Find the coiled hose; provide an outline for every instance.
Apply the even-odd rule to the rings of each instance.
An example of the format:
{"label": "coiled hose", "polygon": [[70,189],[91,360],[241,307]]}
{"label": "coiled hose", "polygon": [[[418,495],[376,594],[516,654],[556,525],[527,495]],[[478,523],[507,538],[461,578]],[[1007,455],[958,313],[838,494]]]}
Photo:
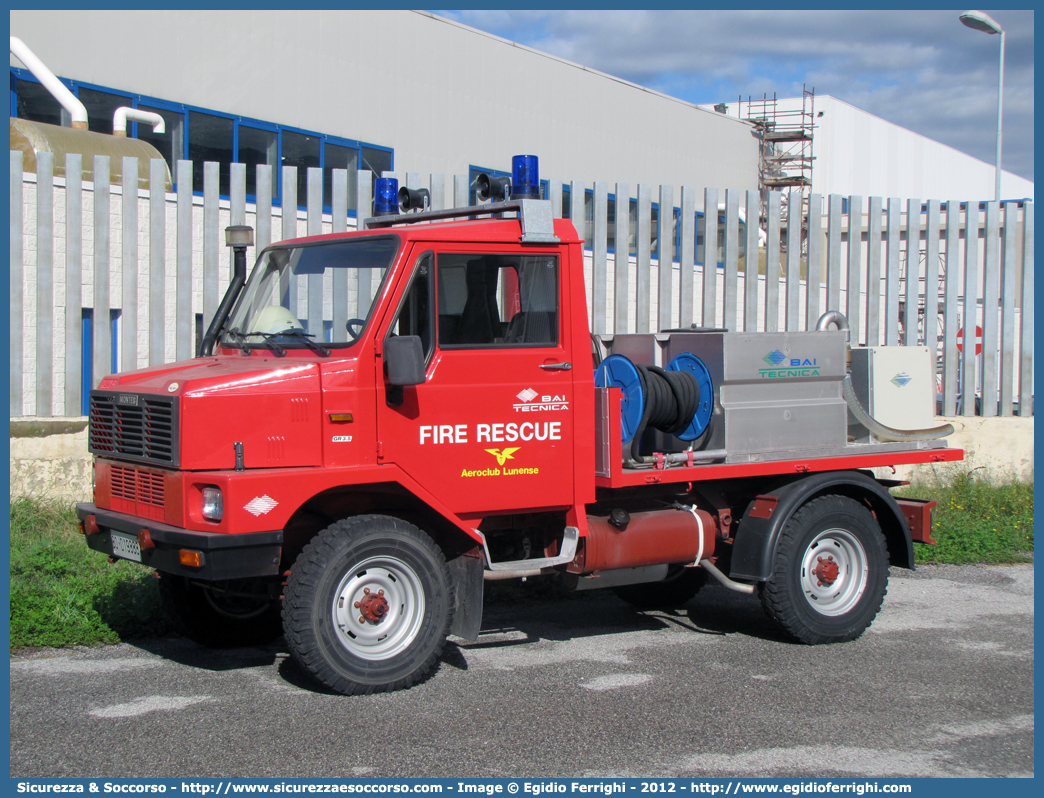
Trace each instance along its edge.
{"label": "coiled hose", "polygon": [[667,371],[659,367],[635,364],[645,397],[645,405],[642,417],[631,443],[631,456],[636,463],[644,462],[640,452],[640,443],[645,430],[650,427],[669,434],[676,434],[685,430],[690,424],[698,409],[700,398],[700,390],[695,375],[685,371]]}

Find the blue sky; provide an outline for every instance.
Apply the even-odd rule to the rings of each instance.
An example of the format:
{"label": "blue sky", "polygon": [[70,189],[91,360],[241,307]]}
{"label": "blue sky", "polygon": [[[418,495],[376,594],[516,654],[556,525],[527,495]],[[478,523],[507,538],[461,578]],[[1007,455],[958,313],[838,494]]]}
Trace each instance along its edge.
{"label": "blue sky", "polygon": [[[820,95],[829,94],[883,118],[993,164],[995,160],[999,36],[974,31],[959,23],[960,10],[898,11],[716,11],[710,10],[434,11],[441,16],[694,103],[734,102],[741,96],[800,96],[803,83]],[[1032,181],[1034,175],[1034,11],[984,9],[1006,30],[1003,168]]]}

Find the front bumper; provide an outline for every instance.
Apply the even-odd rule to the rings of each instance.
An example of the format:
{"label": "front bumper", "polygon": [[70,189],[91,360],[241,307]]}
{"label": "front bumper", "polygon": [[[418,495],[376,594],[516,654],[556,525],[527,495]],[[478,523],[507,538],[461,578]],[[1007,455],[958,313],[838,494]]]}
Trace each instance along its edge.
{"label": "front bumper", "polygon": [[[279,530],[237,534],[226,534],[187,530],[147,519],[97,508],[93,503],[81,503],[76,506],[77,516],[82,522],[90,516],[94,517],[98,532],[85,535],[89,548],[113,556],[111,530],[137,536],[141,530],[147,530],[154,547],[141,550],[142,564],[165,573],[185,576],[204,581],[213,581],[278,575],[283,531]],[[202,554],[200,567],[192,567],[181,564],[179,552],[184,549],[198,551]]]}

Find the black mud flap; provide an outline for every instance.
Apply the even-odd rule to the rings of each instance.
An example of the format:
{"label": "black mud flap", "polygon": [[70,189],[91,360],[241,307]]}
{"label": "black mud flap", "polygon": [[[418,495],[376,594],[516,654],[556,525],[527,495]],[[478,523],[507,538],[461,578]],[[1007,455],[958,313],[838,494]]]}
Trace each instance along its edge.
{"label": "black mud flap", "polygon": [[455,609],[450,634],[472,641],[477,639],[481,627],[482,619],[484,587],[482,548],[475,548],[447,562],[453,583],[452,587],[453,603]]}

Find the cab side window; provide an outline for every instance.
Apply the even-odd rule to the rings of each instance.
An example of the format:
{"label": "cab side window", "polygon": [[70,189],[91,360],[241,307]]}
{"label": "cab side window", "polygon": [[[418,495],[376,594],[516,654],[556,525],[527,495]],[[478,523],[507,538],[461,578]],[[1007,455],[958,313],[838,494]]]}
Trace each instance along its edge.
{"label": "cab side window", "polygon": [[558,260],[556,256],[457,254],[439,254],[437,265],[437,323],[439,346],[446,349],[528,346],[553,346],[558,344]]}

